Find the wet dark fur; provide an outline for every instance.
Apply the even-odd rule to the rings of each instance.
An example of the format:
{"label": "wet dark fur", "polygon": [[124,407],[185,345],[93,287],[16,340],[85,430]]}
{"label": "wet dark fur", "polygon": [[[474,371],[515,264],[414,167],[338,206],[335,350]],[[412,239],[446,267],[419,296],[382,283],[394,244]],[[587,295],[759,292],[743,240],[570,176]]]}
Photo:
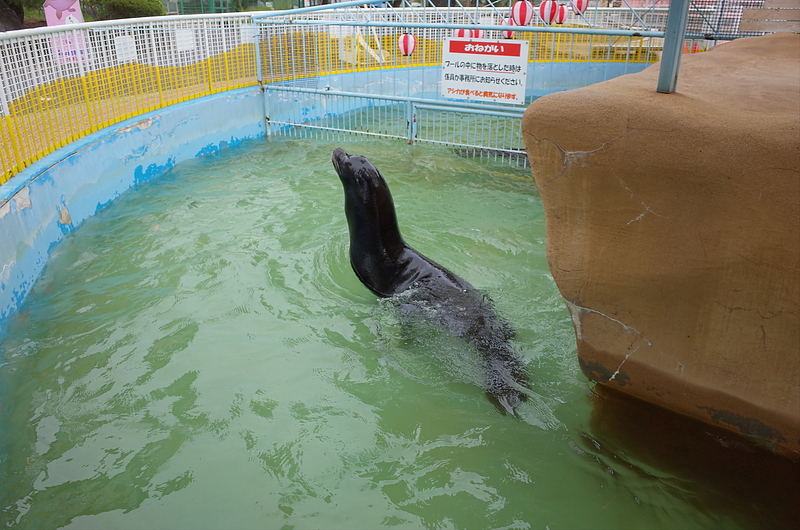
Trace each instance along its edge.
{"label": "wet dark fur", "polygon": [[364,285],[379,297],[392,297],[404,292],[404,297],[398,297],[395,305],[406,314],[420,313],[430,318],[453,335],[471,343],[482,356],[485,369],[484,388],[488,397],[500,412],[513,412],[525,398],[528,381],[521,359],[508,344],[514,333],[510,325],[495,313],[491,299],[458,276],[419,253],[407,245],[400,234],[391,193],[384,179],[375,166],[362,156],[350,156],[338,147],[333,153],[332,161],[343,185],[345,194],[345,211],[350,231],[350,260],[353,270]]}

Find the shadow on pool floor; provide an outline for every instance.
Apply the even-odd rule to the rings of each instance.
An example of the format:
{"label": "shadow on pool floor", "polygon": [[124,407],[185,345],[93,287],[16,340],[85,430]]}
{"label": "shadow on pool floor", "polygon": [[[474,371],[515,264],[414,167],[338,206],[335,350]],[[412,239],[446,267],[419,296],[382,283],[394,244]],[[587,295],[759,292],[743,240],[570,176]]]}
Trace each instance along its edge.
{"label": "shadow on pool floor", "polygon": [[800,463],[769,453],[737,435],[671,412],[665,409],[628,396],[616,390],[597,385],[594,389],[591,434],[586,434],[586,450],[604,459],[624,460],[636,473],[648,475],[639,465],[649,466],[685,482],[688,493],[686,500],[705,512],[727,514],[747,527],[770,529],[784,528],[793,529],[800,528]]}

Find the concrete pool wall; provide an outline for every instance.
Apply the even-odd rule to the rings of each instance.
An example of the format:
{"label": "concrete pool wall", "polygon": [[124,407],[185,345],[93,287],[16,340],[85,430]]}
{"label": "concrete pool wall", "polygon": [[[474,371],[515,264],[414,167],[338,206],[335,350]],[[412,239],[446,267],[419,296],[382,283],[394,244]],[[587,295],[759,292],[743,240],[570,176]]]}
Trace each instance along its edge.
{"label": "concrete pool wall", "polygon": [[736,432],[773,451],[800,461],[800,158],[800,68],[800,35],[786,33],[737,40],[684,59],[678,93],[667,95],[652,91],[658,72],[655,68],[588,87],[541,98],[530,106],[523,121],[528,152],[547,220],[547,253],[550,270],[573,317],[579,362],[585,375],[599,383],[682,414]]}
{"label": "concrete pool wall", "polygon": [[264,123],[261,117],[263,105],[260,88],[253,87],[200,98],[141,115],[87,136],[38,161],[0,187],[0,201],[5,201],[0,208],[0,262],[4,265],[0,274],[0,324],[12,314],[30,290],[45,265],[51,248],[83,221],[100,210],[129,188],[163,174],[180,161],[213,153],[241,141],[264,136]]}

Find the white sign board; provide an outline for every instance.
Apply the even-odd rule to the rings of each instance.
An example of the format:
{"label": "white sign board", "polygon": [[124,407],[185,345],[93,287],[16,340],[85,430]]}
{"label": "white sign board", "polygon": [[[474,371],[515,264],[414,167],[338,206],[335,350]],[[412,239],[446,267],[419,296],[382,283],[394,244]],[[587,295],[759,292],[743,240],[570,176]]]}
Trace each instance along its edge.
{"label": "white sign board", "polygon": [[174,32],[176,50],[180,52],[183,51],[191,51],[195,49],[195,35],[193,29],[176,29]]}
{"label": "white sign board", "polygon": [[442,64],[441,95],[445,98],[487,101],[524,104],[527,75],[528,52],[529,42],[525,40],[494,40],[447,38],[443,42]]}
{"label": "white sign board", "polygon": [[138,56],[134,37],[127,35],[122,35],[114,38],[114,46],[118,63],[136,62],[138,60]]}

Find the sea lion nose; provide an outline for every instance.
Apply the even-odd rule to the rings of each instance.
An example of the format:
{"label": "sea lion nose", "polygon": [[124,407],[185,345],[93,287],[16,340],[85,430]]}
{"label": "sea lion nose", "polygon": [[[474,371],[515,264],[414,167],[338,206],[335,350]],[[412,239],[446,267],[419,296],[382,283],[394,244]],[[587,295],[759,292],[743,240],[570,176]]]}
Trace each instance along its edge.
{"label": "sea lion nose", "polygon": [[346,164],[350,157],[342,148],[337,148],[334,149],[332,156],[332,162],[336,170],[340,173],[342,169]]}
{"label": "sea lion nose", "polygon": [[349,156],[342,148],[336,147],[333,152],[332,159],[335,161],[340,161],[340,162],[344,159],[349,158]]}

